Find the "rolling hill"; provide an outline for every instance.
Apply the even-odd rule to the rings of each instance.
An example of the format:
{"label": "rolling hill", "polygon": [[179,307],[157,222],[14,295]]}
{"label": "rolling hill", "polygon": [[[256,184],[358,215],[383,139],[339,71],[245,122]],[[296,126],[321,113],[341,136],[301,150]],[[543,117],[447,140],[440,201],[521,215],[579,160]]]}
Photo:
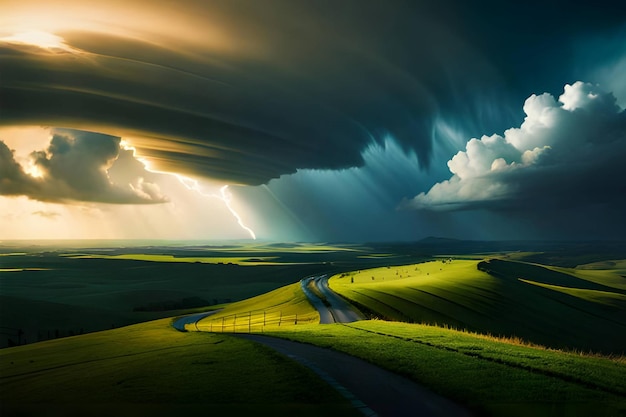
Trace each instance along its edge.
{"label": "rolling hill", "polygon": [[375,317],[399,321],[445,325],[457,328],[498,335],[515,336],[543,345],[560,348],[623,354],[626,349],[626,291],[623,284],[626,280],[613,270],[605,270],[590,277],[583,271],[564,268],[558,269],[539,265],[493,258],[485,261],[442,258],[436,261],[412,265],[371,269],[337,275],[330,280],[331,288],[356,304]]}

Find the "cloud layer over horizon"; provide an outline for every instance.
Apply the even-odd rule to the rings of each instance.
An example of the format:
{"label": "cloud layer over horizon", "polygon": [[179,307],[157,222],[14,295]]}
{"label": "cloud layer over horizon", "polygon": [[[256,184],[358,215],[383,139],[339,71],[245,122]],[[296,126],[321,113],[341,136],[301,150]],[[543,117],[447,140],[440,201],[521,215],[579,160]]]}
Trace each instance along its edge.
{"label": "cloud layer over horizon", "polygon": [[[544,40],[569,42],[578,34],[599,28],[608,31],[620,24],[618,17],[597,12],[600,6],[563,8],[532,2],[515,9],[516,19],[510,19],[508,6],[487,0],[471,5],[455,0],[386,3],[373,1],[309,2],[274,0],[270,2],[211,2],[188,0],[174,6],[166,1],[97,2],[88,8],[79,0],[62,0],[62,8],[36,0],[25,0],[0,17],[0,64],[2,71],[0,124],[62,126],[131,138],[141,155],[151,159],[160,170],[254,186],[301,169],[340,169],[363,165],[362,150],[391,136],[406,152],[414,151],[423,170],[432,164],[433,123],[440,115],[470,119],[479,129],[513,122],[507,111],[510,101],[529,87],[523,73],[541,68],[543,59],[569,58],[566,49],[547,50]],[[25,22],[38,22],[42,30],[50,30],[63,41],[62,47],[46,49],[15,41],[15,31],[24,30]],[[536,22],[530,34],[524,20],[531,16]],[[540,4],[542,13],[535,15],[531,10]],[[534,59],[521,59],[527,51]],[[557,16],[561,26],[551,25]]]}

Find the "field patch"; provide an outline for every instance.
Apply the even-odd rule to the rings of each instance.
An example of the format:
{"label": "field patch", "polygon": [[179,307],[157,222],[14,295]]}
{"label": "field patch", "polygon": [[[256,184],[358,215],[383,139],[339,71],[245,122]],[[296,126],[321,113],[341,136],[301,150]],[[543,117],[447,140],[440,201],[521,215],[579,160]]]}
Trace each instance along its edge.
{"label": "field patch", "polygon": [[252,258],[248,257],[180,257],[171,255],[149,254],[123,254],[115,255],[93,254],[82,254],[80,255],[65,255],[69,258],[76,259],[92,259],[131,260],[153,262],[193,263],[218,264],[231,264],[243,266],[274,265],[280,265],[285,263],[275,261],[280,258],[275,256],[257,257]]}

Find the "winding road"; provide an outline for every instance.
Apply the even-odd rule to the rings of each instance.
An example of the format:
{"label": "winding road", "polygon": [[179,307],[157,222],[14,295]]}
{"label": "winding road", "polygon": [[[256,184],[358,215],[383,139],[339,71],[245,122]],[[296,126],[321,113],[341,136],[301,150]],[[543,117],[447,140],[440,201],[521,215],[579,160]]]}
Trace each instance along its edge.
{"label": "winding road", "polygon": [[[355,307],[346,301],[329,288],[328,283],[328,274],[301,279],[301,286],[303,291],[313,306],[320,313],[320,324],[341,323],[348,323],[366,319],[364,315]],[[322,296],[322,299],[314,291],[309,288],[309,285],[314,285]]]}
{"label": "winding road", "polygon": [[[385,416],[399,417],[408,416],[437,417],[467,417],[471,415],[466,409],[414,382],[363,360],[344,353],[307,344],[256,334],[233,334],[236,336],[262,344],[309,368],[351,402],[354,407],[368,417]],[[364,315],[328,287],[328,275],[322,275],[301,279],[301,289],[320,314],[320,324],[333,323],[347,323],[365,319]],[[196,323],[203,318],[217,311],[195,314],[179,318],[173,322],[173,326],[180,331],[193,330]],[[308,285],[315,286],[315,292]],[[195,330],[199,331],[196,325]]]}

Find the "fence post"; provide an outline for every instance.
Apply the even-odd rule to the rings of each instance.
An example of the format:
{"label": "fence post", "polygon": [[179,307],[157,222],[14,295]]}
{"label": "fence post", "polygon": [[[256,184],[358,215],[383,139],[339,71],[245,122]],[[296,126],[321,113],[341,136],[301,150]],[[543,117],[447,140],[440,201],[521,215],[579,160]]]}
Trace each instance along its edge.
{"label": "fence post", "polygon": [[298,321],[298,317],[297,312],[295,316],[295,320],[294,324],[297,325]]}
{"label": "fence post", "polygon": [[251,333],[251,310],[249,313],[248,328],[248,333]]}
{"label": "fence post", "polygon": [[236,322],[237,316],[235,313],[234,317],[233,326],[233,333],[236,333]]}
{"label": "fence post", "polygon": [[266,325],[266,312],[264,309],[263,314],[263,327],[267,326]]}
{"label": "fence post", "polygon": [[221,330],[222,334],[224,331],[224,317],[222,317],[222,321]]}
{"label": "fence post", "polygon": [[282,311],[280,311],[279,320],[278,326],[280,327],[281,326],[282,318]]}

